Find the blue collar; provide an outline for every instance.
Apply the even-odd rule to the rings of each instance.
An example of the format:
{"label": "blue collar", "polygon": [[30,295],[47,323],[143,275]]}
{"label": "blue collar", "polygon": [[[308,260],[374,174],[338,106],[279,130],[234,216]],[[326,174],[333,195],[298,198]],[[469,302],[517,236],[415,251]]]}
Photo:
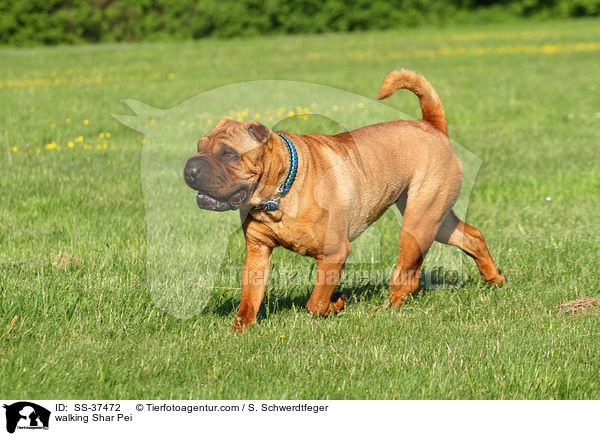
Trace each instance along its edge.
{"label": "blue collar", "polygon": [[277,193],[268,201],[259,208],[264,211],[274,211],[279,209],[279,205],[280,199],[288,193],[295,179],[298,167],[298,158],[296,150],[291,140],[283,134],[279,132],[274,132],[280,136],[286,145],[289,154],[290,164],[288,172],[284,180]]}

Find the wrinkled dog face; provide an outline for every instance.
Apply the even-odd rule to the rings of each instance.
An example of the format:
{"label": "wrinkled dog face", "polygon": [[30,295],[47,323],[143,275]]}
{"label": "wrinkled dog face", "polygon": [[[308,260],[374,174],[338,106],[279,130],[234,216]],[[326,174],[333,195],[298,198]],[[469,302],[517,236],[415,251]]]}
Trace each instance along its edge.
{"label": "wrinkled dog face", "polygon": [[217,211],[224,211],[237,209],[241,206],[250,198],[262,171],[263,148],[269,137],[271,131],[266,127],[254,121],[242,123],[222,118],[212,130],[198,141],[198,153],[188,159],[184,171],[184,178],[187,185],[198,192],[196,199],[198,206],[202,209]]}

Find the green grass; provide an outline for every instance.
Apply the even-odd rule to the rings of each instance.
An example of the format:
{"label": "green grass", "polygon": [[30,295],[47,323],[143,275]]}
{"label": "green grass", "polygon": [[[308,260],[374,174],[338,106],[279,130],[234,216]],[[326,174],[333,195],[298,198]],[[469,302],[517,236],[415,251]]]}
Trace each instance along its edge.
{"label": "green grass", "polygon": [[[600,297],[599,254],[600,169],[597,150],[600,140],[600,24],[598,20],[561,22],[293,37],[0,51],[0,338],[0,398],[104,398],[443,399],[600,399],[600,315],[569,316],[553,310],[558,304],[583,296]],[[340,285],[354,296],[344,312],[327,320],[314,319],[303,310],[313,283],[305,276],[270,283],[258,324],[243,335],[229,333],[239,298],[242,241],[235,236],[229,240],[230,264],[240,268],[201,308],[187,308],[185,319],[157,306],[150,285],[153,272],[145,257],[157,246],[146,229],[141,166],[143,136],[117,122],[111,115],[132,113],[119,100],[130,97],[160,108],[171,108],[206,90],[243,81],[263,79],[296,80],[324,84],[373,98],[385,74],[401,67],[420,71],[437,88],[446,110],[451,138],[484,160],[469,199],[467,221],[481,229],[498,265],[507,273],[508,285],[498,290],[485,287],[468,258],[461,287],[421,291],[396,312],[373,311],[385,299],[387,278],[369,287],[349,277]],[[386,268],[395,262],[398,227],[393,214],[386,214],[378,224],[381,258]],[[275,256],[274,269],[311,273],[311,261],[281,250]],[[420,117],[417,98],[404,91],[386,103],[414,117]],[[189,220],[174,232],[179,239],[207,237],[209,229]],[[207,127],[169,126],[174,138],[193,138]],[[438,248],[424,267],[432,271],[446,252]],[[193,153],[195,142],[181,143],[184,155]],[[164,218],[179,222],[179,215],[164,209]],[[110,132],[106,150],[97,135]],[[189,216],[202,213],[195,209],[191,194]],[[66,253],[62,266],[56,255]],[[310,128],[298,121],[291,127]],[[189,243],[184,254],[194,255]],[[58,148],[45,149],[53,140]]]}

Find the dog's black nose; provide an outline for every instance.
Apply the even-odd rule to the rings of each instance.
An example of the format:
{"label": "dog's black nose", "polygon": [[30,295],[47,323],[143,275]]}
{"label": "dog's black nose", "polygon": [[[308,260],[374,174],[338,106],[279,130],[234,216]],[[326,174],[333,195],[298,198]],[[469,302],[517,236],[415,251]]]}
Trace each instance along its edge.
{"label": "dog's black nose", "polygon": [[188,160],[185,166],[184,171],[184,178],[187,185],[195,189],[198,189],[199,180],[206,171],[206,163],[203,157],[198,156],[194,156]]}

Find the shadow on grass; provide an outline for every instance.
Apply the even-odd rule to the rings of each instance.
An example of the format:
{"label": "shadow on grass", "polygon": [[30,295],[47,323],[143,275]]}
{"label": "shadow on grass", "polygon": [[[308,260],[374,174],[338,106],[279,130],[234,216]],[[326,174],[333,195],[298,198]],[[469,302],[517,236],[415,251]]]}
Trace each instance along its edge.
{"label": "shadow on grass", "polygon": [[[257,316],[263,319],[272,313],[295,308],[304,309],[312,291],[313,276],[309,285],[308,281],[306,286],[298,288],[294,294],[290,294],[289,289],[284,286],[277,285],[267,290]],[[389,280],[370,283],[354,284],[343,284],[335,289],[345,294],[349,298],[349,303],[356,302],[373,302],[379,305],[387,299]],[[417,289],[413,294],[413,298],[419,298],[441,289],[460,291],[461,287],[476,286],[478,282],[476,278],[467,276],[457,285],[448,286],[448,278],[452,272],[437,266],[435,274],[429,274],[424,269],[422,275],[428,277],[427,281],[421,280]],[[213,305],[209,306],[208,312],[224,317],[228,317],[237,312],[241,297],[241,291],[232,289],[224,299]]]}
{"label": "shadow on grass", "polygon": [[[316,276],[315,269],[316,263],[310,259],[300,256],[277,261],[272,265],[271,275],[265,296],[258,313],[258,318],[264,318],[270,314],[294,308],[304,309],[312,291]],[[366,264],[359,263],[347,264],[342,279],[342,284],[335,289],[347,295],[349,302],[373,302],[381,304],[387,301],[389,282],[396,265],[395,261],[397,251],[395,242],[389,246],[383,240],[379,243],[385,253],[389,252],[394,262]],[[245,240],[241,228],[229,234],[226,252],[220,267],[223,279],[220,287],[227,291],[213,294],[213,302],[207,305],[206,311],[224,317],[228,317],[237,312],[241,298],[241,271],[245,256]],[[420,283],[413,296],[418,298],[440,289],[458,289],[476,284],[479,278],[464,275],[436,264],[432,269],[423,268]],[[287,268],[283,267],[281,262],[287,263]],[[366,274],[368,278],[364,279],[362,274]],[[356,279],[349,279],[350,275]],[[344,283],[344,276],[348,283]],[[408,301],[404,304],[412,304]]]}

